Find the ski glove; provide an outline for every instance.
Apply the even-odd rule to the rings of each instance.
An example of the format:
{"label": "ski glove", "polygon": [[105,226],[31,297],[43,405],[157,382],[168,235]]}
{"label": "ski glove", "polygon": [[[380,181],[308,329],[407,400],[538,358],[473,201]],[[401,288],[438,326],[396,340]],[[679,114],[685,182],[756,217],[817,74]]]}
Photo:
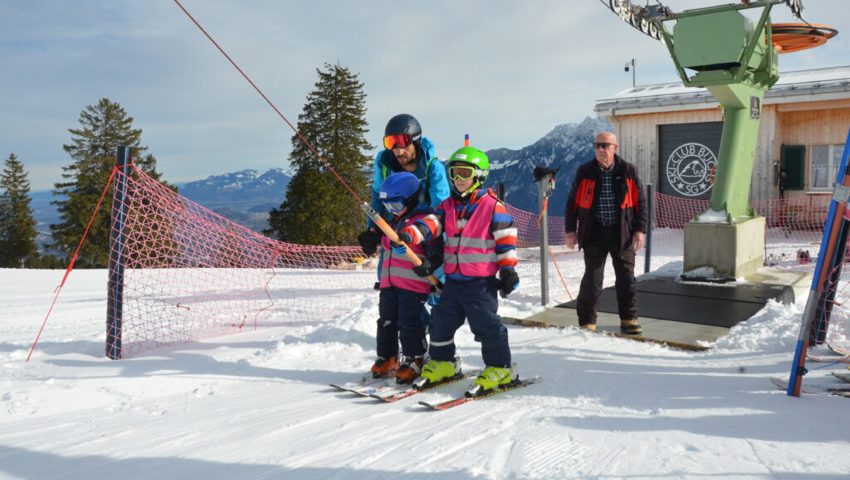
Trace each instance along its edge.
{"label": "ski glove", "polygon": [[514,268],[505,268],[500,271],[499,276],[499,288],[500,294],[503,298],[508,296],[512,292],[519,286],[519,277]]}
{"label": "ski glove", "polygon": [[369,229],[359,234],[357,240],[365,254],[369,256],[373,255],[377,252],[377,248],[381,241],[381,234],[373,230]]}
{"label": "ski glove", "polygon": [[432,266],[431,262],[427,259],[422,259],[421,265],[412,267],[415,274],[421,277],[427,277],[432,274],[435,267]]}
{"label": "ski glove", "polygon": [[413,270],[418,276],[423,277],[427,277],[433,274],[442,264],[442,258],[438,255],[433,255],[428,258],[422,259],[422,264],[418,266],[414,266]]}
{"label": "ski glove", "polygon": [[394,254],[401,256],[405,256],[407,251],[407,247],[403,244],[399,244],[392,242],[391,241],[392,250]]}

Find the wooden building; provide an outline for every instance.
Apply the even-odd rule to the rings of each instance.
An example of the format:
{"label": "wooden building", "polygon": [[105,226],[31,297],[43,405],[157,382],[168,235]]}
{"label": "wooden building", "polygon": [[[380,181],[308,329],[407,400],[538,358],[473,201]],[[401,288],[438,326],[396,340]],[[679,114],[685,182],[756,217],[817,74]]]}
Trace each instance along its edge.
{"label": "wooden building", "polygon": [[[761,112],[761,121],[752,181],[751,201],[769,200],[784,196],[787,200],[804,198],[825,200],[832,190],[832,185],[850,127],[850,66],[784,72],[775,86],[766,93]],[[619,139],[621,155],[637,165],[645,182],[652,182],[661,193],[690,198],[709,198],[712,167],[716,164],[722,126],[722,109],[706,89],[686,88],[680,83],[636,86],[595,103],[595,113],[611,122]]]}

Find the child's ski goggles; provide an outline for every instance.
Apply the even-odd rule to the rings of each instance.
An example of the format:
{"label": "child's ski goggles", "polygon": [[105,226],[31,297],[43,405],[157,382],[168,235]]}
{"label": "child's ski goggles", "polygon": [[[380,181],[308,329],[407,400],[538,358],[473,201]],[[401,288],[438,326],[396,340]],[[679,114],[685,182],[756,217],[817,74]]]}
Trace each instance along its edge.
{"label": "child's ski goggles", "polygon": [[463,181],[472,179],[475,175],[475,168],[470,166],[453,166],[449,168],[449,175],[452,180],[461,180]]}
{"label": "child's ski goggles", "polygon": [[395,199],[383,200],[382,199],[382,203],[388,212],[396,216],[400,216],[406,208],[405,200],[400,198]]}

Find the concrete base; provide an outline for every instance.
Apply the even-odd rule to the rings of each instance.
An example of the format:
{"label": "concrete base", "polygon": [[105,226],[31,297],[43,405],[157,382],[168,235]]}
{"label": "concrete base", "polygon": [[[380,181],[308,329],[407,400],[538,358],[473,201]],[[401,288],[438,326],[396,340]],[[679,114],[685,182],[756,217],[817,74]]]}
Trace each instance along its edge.
{"label": "concrete base", "polygon": [[740,278],[755,273],[764,264],[764,255],[765,217],[756,217],[736,224],[692,223],[686,224],[684,230],[684,260],[683,271],[686,273],[702,267],[712,267],[719,275]]}

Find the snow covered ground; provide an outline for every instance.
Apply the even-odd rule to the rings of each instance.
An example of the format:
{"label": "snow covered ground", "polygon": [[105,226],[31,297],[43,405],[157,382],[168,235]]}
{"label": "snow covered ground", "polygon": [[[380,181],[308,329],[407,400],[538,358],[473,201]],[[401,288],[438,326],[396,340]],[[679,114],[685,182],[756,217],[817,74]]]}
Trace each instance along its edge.
{"label": "snow covered ground", "polygon": [[[75,479],[124,479],[173,478],[391,479],[730,478],[834,479],[850,477],[850,399],[818,395],[790,398],[769,383],[768,376],[787,377],[803,305],[782,306],[773,302],[748,321],[734,328],[708,352],[691,353],[569,329],[510,328],[510,342],[522,375],[542,375],[543,383],[443,412],[424,411],[415,400],[447,398],[464,390],[460,383],[389,405],[332,390],[326,385],[355,378],[367,369],[373,357],[377,296],[369,285],[351,291],[351,311],[327,323],[271,328],[149,351],[128,360],[110,361],[104,357],[106,271],[73,271],[30,363],[24,362],[63,271],[0,270],[0,478]],[[465,326],[455,340],[468,368],[481,367],[479,348]],[[540,307],[510,300],[503,302],[502,314],[525,317]],[[805,381],[827,383],[830,370],[845,370],[841,364],[811,371]],[[328,272],[329,281],[345,272]]]}

